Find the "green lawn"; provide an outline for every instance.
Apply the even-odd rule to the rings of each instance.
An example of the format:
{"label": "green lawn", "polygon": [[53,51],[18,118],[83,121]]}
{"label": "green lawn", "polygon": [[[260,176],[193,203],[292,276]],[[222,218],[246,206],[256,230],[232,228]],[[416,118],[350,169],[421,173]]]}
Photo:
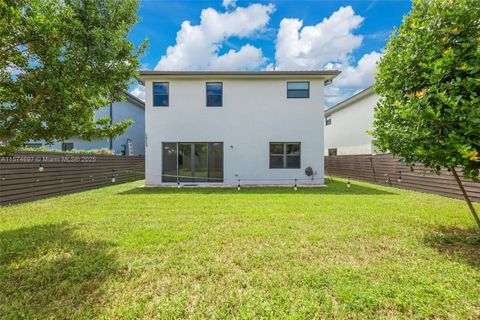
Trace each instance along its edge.
{"label": "green lawn", "polygon": [[225,189],[215,188],[182,188],[143,189],[141,181],[19,205],[0,208],[0,318],[124,318],[225,318],[364,319],[432,318],[480,319],[480,235],[464,201],[355,182],[349,190],[343,180],[321,188],[260,188]]}

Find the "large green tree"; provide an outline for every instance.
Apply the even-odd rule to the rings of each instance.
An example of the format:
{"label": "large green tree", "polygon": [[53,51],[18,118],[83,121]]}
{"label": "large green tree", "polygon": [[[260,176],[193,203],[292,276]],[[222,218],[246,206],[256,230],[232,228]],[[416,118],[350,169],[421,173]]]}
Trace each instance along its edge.
{"label": "large green tree", "polygon": [[0,0],[0,154],[14,151],[27,141],[44,139],[47,143],[75,136],[90,140],[95,137],[113,137],[125,131],[132,121],[126,121],[110,125],[109,118],[93,119],[96,110],[122,98],[122,91],[127,89],[139,66],[138,57],[144,52],[146,41],[137,48],[126,38],[132,27],[137,21],[138,0]]}
{"label": "large green tree", "polygon": [[375,107],[374,136],[380,149],[403,157],[409,166],[418,161],[438,174],[442,167],[449,168],[456,179],[479,226],[480,221],[457,174],[456,168],[461,166],[465,177],[478,181],[480,162],[480,10],[478,0],[414,0],[412,10],[404,19],[399,29],[395,30],[386,47],[384,56],[380,59],[374,89],[382,98]]}

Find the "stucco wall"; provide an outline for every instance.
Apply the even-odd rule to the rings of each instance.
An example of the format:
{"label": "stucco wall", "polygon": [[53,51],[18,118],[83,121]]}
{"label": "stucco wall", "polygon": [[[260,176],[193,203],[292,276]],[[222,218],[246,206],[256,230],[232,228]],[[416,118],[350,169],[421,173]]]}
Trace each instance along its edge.
{"label": "stucco wall", "polygon": [[372,93],[331,114],[332,124],[325,127],[325,147],[324,154],[328,156],[328,149],[333,148],[337,148],[337,155],[362,154],[370,154],[373,152],[372,141],[372,137],[366,132],[372,129],[374,111],[374,107],[378,100],[378,96]]}
{"label": "stucco wall", "polygon": [[[160,79],[154,80],[159,82],[168,81],[170,85],[170,107],[152,107],[152,81],[146,81],[146,128],[147,136],[146,159],[146,185],[161,185],[162,163],[162,142],[224,142],[224,184],[236,184],[238,179],[247,184],[292,184],[293,179],[308,179],[304,172],[306,167],[310,166],[318,172],[313,181],[299,181],[299,183],[308,183],[323,184],[323,133],[324,87],[323,80],[310,80],[310,99],[287,99],[287,79],[262,80],[248,79],[235,80],[229,79],[204,79],[196,80]],[[301,142],[301,169],[269,169],[269,142]],[[223,107],[206,107],[205,86],[206,81],[223,81]]]}
{"label": "stucco wall", "polygon": [[113,140],[113,147],[116,153],[120,154],[123,149],[122,145],[127,144],[127,140],[131,138],[133,145],[133,155],[145,155],[145,118],[144,109],[141,108],[128,101],[116,102],[113,107],[113,119],[114,123],[127,119],[132,119],[135,123],[127,129],[127,131]]}

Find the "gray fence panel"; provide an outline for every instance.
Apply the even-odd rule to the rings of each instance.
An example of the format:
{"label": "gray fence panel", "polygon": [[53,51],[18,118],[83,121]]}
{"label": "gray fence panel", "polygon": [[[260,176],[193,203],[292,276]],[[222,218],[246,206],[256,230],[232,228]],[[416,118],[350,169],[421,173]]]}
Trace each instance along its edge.
{"label": "gray fence panel", "polygon": [[145,158],[140,156],[114,156],[83,154],[19,152],[7,157],[0,157],[0,205],[24,202],[91,189],[137,180],[145,179]]}
{"label": "gray fence panel", "polygon": [[[400,158],[385,154],[379,155],[352,155],[330,156],[325,156],[325,174],[335,176],[369,182],[401,188],[442,195],[462,199],[464,198],[452,174],[446,169],[442,170],[441,175],[437,175],[425,170],[424,166],[420,164],[416,164],[412,170],[404,165]],[[472,201],[480,202],[480,183],[476,183],[462,177],[462,181]],[[460,168],[458,173],[461,174]]]}

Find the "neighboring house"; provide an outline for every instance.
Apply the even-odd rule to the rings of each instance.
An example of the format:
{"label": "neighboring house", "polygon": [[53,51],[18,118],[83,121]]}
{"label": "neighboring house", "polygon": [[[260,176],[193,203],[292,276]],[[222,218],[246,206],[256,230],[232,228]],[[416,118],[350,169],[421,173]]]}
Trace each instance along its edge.
{"label": "neighboring house", "polygon": [[373,154],[374,152],[373,137],[366,132],[372,130],[372,125],[374,118],[374,108],[378,100],[378,96],[373,91],[371,86],[344,101],[330,108],[325,111],[325,146],[324,155],[331,155]]}
{"label": "neighboring house", "polygon": [[297,178],[298,184],[324,184],[323,139],[324,126],[322,121],[324,113],[324,86],[338,75],[339,71],[212,71],[142,71],[138,81],[146,86],[146,185],[156,185],[179,182],[201,183],[212,182],[234,185],[238,183],[245,184],[293,184]]}
{"label": "neighboring house", "polygon": [[124,92],[127,100],[113,103],[112,105],[101,108],[95,113],[95,118],[108,117],[112,118],[112,123],[116,123],[126,119],[132,119],[135,123],[127,129],[125,133],[113,139],[95,139],[91,141],[84,140],[77,137],[73,137],[65,141],[55,143],[51,145],[47,145],[42,141],[29,142],[24,146],[31,147],[43,147],[53,149],[60,149],[66,151],[74,149],[81,150],[88,150],[105,148],[113,151],[117,154],[134,155],[145,155],[145,106],[144,102],[127,92]]}

